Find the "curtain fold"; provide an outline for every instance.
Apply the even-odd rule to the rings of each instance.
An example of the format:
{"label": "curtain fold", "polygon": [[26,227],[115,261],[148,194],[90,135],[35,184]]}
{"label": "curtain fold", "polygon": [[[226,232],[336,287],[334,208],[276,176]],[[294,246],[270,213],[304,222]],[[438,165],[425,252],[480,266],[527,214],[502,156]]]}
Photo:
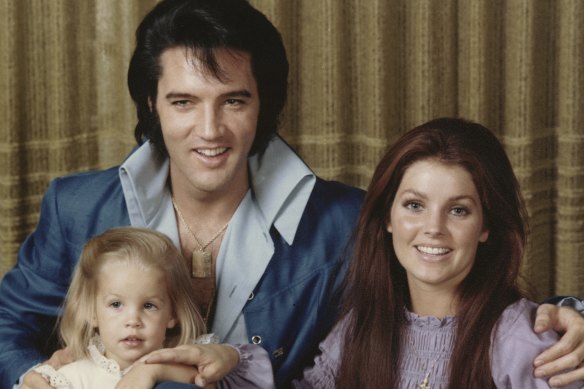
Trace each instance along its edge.
{"label": "curtain fold", "polygon": [[[522,273],[538,299],[554,294],[584,295],[584,267],[578,257],[584,253],[584,65],[584,2],[577,0],[318,0],[249,0],[272,20],[282,33],[291,65],[289,100],[283,116],[281,133],[319,175],[365,188],[377,162],[388,145],[409,128],[438,116],[460,116],[480,122],[495,131],[504,143],[520,181],[530,216],[530,241]],[[134,144],[135,112],[126,87],[127,66],[133,48],[135,27],[156,0],[0,0],[0,51],[4,64],[0,72],[0,277],[15,263],[17,248],[37,222],[40,200],[51,178],[77,171],[105,168],[119,163]]]}

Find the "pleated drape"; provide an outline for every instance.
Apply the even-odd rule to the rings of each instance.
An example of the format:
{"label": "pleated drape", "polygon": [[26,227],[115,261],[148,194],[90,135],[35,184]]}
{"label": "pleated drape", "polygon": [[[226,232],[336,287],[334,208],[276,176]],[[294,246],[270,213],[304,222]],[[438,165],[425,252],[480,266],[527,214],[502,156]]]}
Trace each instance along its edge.
{"label": "pleated drape", "polygon": [[[283,118],[281,132],[319,175],[366,188],[373,169],[385,148],[407,129],[438,116],[460,116],[479,121],[496,132],[505,145],[521,183],[530,216],[530,242],[522,274],[539,299],[554,294],[584,295],[584,266],[579,258],[584,249],[584,1],[572,0],[250,0],[279,27],[287,47],[291,67],[289,100]],[[50,178],[76,171],[103,168],[118,164],[132,147],[135,115],[126,87],[126,73],[137,24],[156,0],[0,0],[0,51],[4,65],[0,69],[0,275],[14,265],[17,247],[37,223],[40,200]]]}

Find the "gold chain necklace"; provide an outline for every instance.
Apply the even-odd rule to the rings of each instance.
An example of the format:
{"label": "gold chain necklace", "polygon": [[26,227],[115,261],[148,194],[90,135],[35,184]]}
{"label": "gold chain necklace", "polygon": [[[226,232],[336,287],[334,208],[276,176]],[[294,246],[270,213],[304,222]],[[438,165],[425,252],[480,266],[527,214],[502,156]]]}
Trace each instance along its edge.
{"label": "gold chain necklace", "polygon": [[212,272],[212,253],[206,250],[227,228],[229,223],[228,221],[220,230],[218,230],[209,241],[204,244],[201,243],[186,221],[182,213],[178,207],[173,197],[171,197],[172,204],[182,222],[186,227],[188,231],[194,239],[198,247],[193,250],[191,255],[192,267],[192,277],[197,278],[206,278],[211,276]]}

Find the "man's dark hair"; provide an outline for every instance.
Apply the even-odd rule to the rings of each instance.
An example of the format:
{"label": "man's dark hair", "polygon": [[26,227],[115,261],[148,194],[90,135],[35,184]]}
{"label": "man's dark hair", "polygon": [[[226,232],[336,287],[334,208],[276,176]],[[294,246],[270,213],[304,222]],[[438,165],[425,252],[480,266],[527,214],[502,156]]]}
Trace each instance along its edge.
{"label": "man's dark hair", "polygon": [[280,34],[268,19],[245,0],[163,0],[147,14],[136,31],[136,47],[130,62],[128,73],[128,87],[137,109],[138,122],[135,131],[135,137],[138,143],[150,140],[163,155],[168,155],[163,139],[159,119],[155,109],[158,81],[161,75],[160,59],[163,52],[169,48],[182,47],[197,58],[210,73],[221,80],[222,75],[215,56],[215,50],[222,48],[241,51],[250,54],[253,75],[257,84],[260,102],[260,109],[255,139],[250,152],[252,154],[263,152],[271,138],[277,131],[280,114],[285,104],[287,93],[288,62]]}

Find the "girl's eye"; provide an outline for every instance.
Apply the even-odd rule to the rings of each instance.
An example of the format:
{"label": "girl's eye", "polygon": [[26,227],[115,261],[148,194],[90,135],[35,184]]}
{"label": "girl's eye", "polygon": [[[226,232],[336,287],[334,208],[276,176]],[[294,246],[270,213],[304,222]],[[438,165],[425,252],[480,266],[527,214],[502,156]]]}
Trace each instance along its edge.
{"label": "girl's eye", "polygon": [[151,310],[156,308],[156,306],[154,304],[150,303],[146,303],[145,302],[144,307],[146,310]]}
{"label": "girl's eye", "polygon": [[117,301],[113,301],[115,302],[110,303],[110,306],[113,308],[117,309],[121,307],[121,302]]}

